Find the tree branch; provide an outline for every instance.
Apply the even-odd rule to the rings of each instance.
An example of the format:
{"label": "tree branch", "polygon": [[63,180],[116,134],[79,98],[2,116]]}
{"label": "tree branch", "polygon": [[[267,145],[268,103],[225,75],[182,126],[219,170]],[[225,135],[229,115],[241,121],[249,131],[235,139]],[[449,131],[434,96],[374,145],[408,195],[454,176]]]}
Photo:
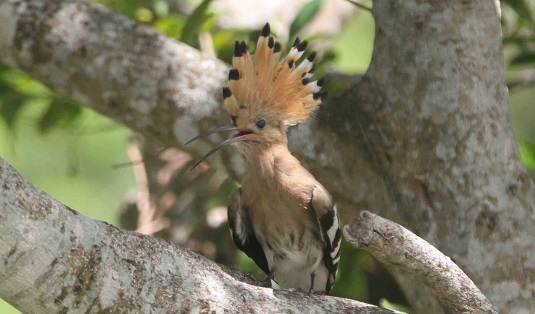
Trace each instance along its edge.
{"label": "tree branch", "polygon": [[[159,140],[164,146],[180,146],[202,129],[210,128],[229,119],[221,105],[222,101],[221,89],[227,77],[228,66],[219,60],[203,56],[198,50],[164,36],[147,27],[116,14],[100,5],[86,1],[64,0],[45,1],[27,0],[23,1],[0,1],[0,41],[0,60],[13,68],[21,70],[61,94],[68,96],[154,140]],[[206,142],[204,147],[194,147],[200,149],[207,148]]]}
{"label": "tree branch", "polygon": [[351,225],[346,225],[343,229],[346,239],[356,247],[366,250],[383,263],[394,266],[402,270],[414,275],[431,289],[447,313],[496,313],[491,304],[472,281],[453,261],[424,240],[398,224],[367,211],[362,211],[360,216],[355,218]]}
{"label": "tree branch", "polygon": [[[535,267],[535,219],[533,185],[521,162],[510,121],[503,70],[500,24],[494,1],[453,1],[446,6],[443,1],[394,0],[375,2],[372,11],[376,23],[374,51],[369,69],[363,79],[350,81],[347,91],[329,98],[313,121],[290,133],[291,150],[331,193],[341,211],[343,221],[355,216],[359,208],[379,208],[381,214],[406,226],[454,259],[486,294],[499,311],[522,312],[535,308],[535,299],[531,297]],[[198,51],[169,39],[93,3],[71,0],[0,0],[0,61],[25,72],[60,93],[77,100],[141,133],[152,141],[160,141],[163,145],[180,147],[189,138],[228,119],[220,98],[228,67],[220,61],[204,57]],[[240,156],[235,150],[228,149],[211,158],[212,165],[222,168],[235,177],[240,173]],[[402,275],[396,275],[416,310],[434,312],[428,303],[421,302],[422,295],[412,280],[403,281]],[[207,151],[222,136],[214,135],[187,149],[194,154]]]}
{"label": "tree branch", "polygon": [[170,313],[188,311],[210,312],[215,311],[278,313],[286,312],[367,313],[396,313],[391,311],[351,300],[286,291],[277,291],[248,284],[251,280],[239,272],[217,264],[197,254],[160,239],[118,229],[106,223],[90,219],[61,204],[29,183],[4,161],[0,159],[0,280],[0,296],[22,311],[29,313],[58,313],[64,311],[73,311],[89,313],[115,312],[165,312]]}

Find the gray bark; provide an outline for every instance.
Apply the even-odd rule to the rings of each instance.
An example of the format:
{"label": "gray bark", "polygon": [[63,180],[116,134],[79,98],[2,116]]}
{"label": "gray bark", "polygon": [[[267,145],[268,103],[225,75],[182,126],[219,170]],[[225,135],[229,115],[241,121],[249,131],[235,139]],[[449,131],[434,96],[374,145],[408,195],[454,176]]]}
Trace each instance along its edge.
{"label": "gray bark", "polygon": [[357,247],[368,251],[381,262],[414,275],[431,290],[434,296],[439,300],[442,307],[446,313],[496,313],[489,301],[459,267],[449,258],[428,243],[400,225],[364,210],[350,225],[346,225],[343,230],[345,237],[349,242]]}
{"label": "gray bark", "polygon": [[[315,120],[290,133],[291,149],[303,163],[333,195],[346,223],[362,209],[374,211],[408,228],[440,249],[461,267],[501,313],[529,311],[535,307],[532,288],[535,275],[535,217],[533,209],[533,186],[519,158],[508,111],[508,97],[504,79],[501,44],[500,22],[493,1],[398,1],[375,1],[373,11],[376,23],[376,35],[372,62],[365,77],[350,81],[350,90],[330,98],[321,108]],[[184,142],[200,131],[224,124],[228,119],[221,104],[221,91],[228,67],[219,61],[203,57],[198,51],[168,39],[96,5],[80,1],[27,1],[2,0],[0,8],[0,60],[10,66],[22,70],[58,92],[77,100],[154,140],[160,140],[164,145],[182,147]],[[422,312],[438,312],[411,277],[394,271],[413,305]],[[234,177],[240,173],[240,158],[236,150],[226,149],[212,159],[214,166],[223,167]],[[195,154],[204,152],[222,138],[215,136],[187,149]]]}
{"label": "gray bark", "polygon": [[179,312],[228,313],[396,313],[352,300],[287,291],[277,291],[248,284],[252,281],[239,272],[217,264],[195,253],[160,239],[119,229],[106,223],[83,216],[40,191],[24,179],[0,157],[0,290],[0,296],[25,313],[175,313]]}

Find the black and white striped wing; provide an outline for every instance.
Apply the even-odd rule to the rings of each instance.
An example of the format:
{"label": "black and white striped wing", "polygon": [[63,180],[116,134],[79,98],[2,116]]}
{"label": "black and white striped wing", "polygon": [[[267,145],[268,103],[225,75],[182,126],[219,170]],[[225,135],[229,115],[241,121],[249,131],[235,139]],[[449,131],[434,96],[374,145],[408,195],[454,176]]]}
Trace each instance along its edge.
{"label": "black and white striped wing", "polygon": [[317,186],[313,192],[311,203],[316,215],[322,240],[324,245],[324,262],[329,274],[326,286],[326,293],[328,293],[332,287],[334,283],[340,257],[341,237],[341,231],[339,227],[339,220],[336,207],[327,191],[321,186]]}
{"label": "black and white striped wing", "polygon": [[231,195],[231,201],[228,210],[228,220],[232,238],[236,246],[248,256],[268,275],[270,274],[268,263],[266,257],[262,248],[254,233],[246,208],[241,204],[241,188],[237,188]]}

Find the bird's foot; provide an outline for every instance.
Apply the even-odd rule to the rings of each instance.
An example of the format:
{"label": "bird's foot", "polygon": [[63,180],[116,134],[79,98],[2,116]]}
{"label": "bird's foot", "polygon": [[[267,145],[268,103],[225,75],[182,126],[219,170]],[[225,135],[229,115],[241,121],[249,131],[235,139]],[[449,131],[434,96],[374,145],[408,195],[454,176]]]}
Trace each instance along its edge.
{"label": "bird's foot", "polygon": [[326,292],[324,291],[316,291],[312,288],[310,288],[308,292],[309,297],[310,296],[314,294],[315,295],[326,295]]}
{"label": "bird's foot", "polygon": [[263,280],[258,279],[253,273],[244,273],[244,274],[248,279],[252,281],[254,285],[262,287],[272,288],[271,278],[269,277]]}
{"label": "bird's foot", "polygon": [[274,271],[271,271],[268,275],[266,279],[262,280],[261,280],[256,281],[260,284],[257,285],[264,287],[272,288],[272,282],[271,282],[274,276]]}
{"label": "bird's foot", "polygon": [[258,285],[259,286],[268,288],[272,288],[272,286],[271,277],[270,279],[269,277],[264,280],[259,280],[257,281]]}

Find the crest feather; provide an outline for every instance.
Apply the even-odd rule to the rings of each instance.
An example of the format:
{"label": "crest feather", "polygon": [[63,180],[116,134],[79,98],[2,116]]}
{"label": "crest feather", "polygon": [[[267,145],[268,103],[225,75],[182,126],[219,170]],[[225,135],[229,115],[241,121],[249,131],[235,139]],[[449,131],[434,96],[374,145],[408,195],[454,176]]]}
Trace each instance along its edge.
{"label": "crest feather", "polygon": [[296,124],[305,121],[318,107],[326,93],[321,93],[322,80],[311,81],[314,71],[313,61],[316,54],[312,53],[297,66],[297,61],[301,58],[307,45],[307,41],[300,41],[298,37],[289,52],[280,62],[281,52],[281,45],[270,34],[269,23],[262,29],[253,58],[244,42],[236,42],[234,56],[232,61],[233,67],[229,73],[229,88],[224,90],[225,106],[231,115],[236,116],[240,108],[269,113],[290,125]]}

